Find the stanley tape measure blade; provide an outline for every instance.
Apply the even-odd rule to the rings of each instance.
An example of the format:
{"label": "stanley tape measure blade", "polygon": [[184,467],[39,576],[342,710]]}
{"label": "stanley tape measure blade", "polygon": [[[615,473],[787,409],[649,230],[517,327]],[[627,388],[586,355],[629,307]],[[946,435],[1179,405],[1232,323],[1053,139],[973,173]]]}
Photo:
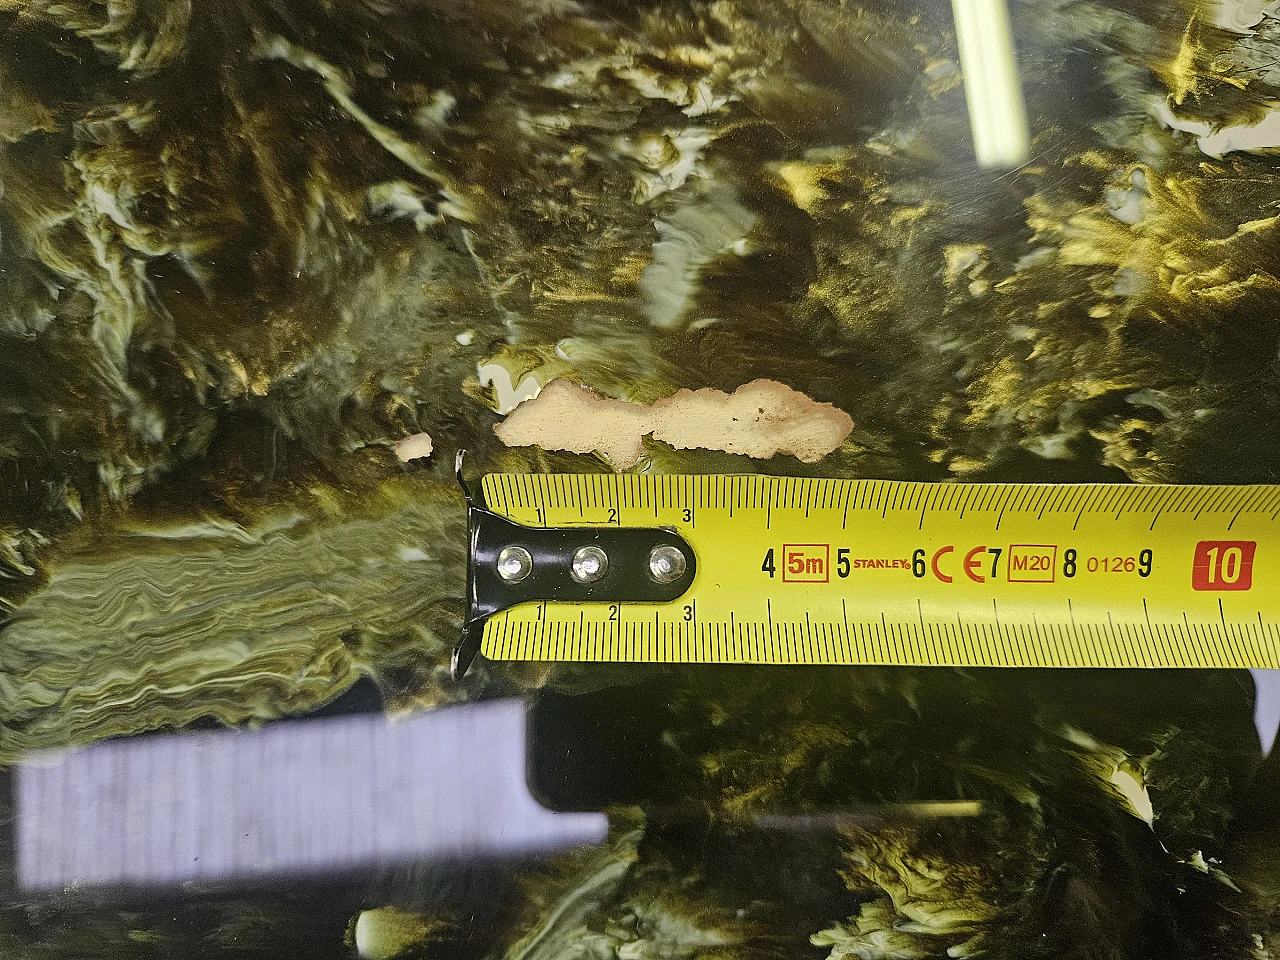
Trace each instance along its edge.
{"label": "stanley tape measure blade", "polygon": [[482,478],[483,504],[472,504],[468,634],[490,659],[746,663],[1188,668],[1280,668],[1280,486],[1149,486],[1114,484],[967,484],[714,475],[493,475]]}

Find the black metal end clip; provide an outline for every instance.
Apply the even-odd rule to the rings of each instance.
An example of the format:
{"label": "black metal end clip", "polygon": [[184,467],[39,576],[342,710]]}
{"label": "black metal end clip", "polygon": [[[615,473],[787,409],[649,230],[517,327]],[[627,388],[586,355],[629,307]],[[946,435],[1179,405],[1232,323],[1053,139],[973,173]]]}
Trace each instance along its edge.
{"label": "black metal end clip", "polygon": [[493,614],[517,604],[529,602],[668,602],[676,600],[690,588],[696,573],[696,557],[690,544],[672,529],[616,526],[528,527],[513,522],[487,509],[482,490],[470,488],[463,476],[464,451],[459,451],[455,464],[456,477],[466,499],[468,518],[467,608],[460,641],[453,653],[451,667],[455,680],[464,676],[481,648],[486,621]]}

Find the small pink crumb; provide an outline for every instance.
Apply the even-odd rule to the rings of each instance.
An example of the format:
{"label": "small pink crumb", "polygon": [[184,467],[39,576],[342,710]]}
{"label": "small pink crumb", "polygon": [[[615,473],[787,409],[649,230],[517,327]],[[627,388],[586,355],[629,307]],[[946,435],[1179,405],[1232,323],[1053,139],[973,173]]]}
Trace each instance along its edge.
{"label": "small pink crumb", "polygon": [[430,435],[424,432],[409,436],[396,443],[394,448],[397,456],[403,462],[429,457],[434,449]]}

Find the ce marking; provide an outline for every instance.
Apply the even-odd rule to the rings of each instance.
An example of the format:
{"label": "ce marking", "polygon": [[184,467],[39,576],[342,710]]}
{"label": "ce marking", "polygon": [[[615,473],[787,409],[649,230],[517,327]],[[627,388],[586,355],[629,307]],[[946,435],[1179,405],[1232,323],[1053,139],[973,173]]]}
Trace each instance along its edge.
{"label": "ce marking", "polygon": [[[999,561],[1004,548],[981,545],[972,548],[965,553],[961,561],[961,571],[971,582],[984,583],[989,579],[997,579]],[[934,576],[942,583],[949,584],[954,582],[954,576],[944,571],[941,566],[942,559],[956,550],[955,545],[946,545],[935,551],[930,560],[930,568]],[[988,554],[990,558],[990,573],[984,573]]]}

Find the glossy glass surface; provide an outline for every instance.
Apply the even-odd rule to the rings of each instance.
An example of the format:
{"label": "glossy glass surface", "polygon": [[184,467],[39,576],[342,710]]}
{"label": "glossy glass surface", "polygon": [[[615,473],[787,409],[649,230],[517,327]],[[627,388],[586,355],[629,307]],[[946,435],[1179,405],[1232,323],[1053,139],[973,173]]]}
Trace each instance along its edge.
{"label": "glossy glass surface", "polygon": [[724,423],[698,448],[646,438],[635,469],[901,479],[1273,483],[1280,475],[1280,281],[1277,276],[1280,20],[1261,0],[1011,0],[1009,24],[1026,112],[1026,162],[979,166],[975,130],[1021,128],[1013,101],[985,100],[989,124],[970,123],[976,60],[962,70],[953,6],[937,0],[670,0],[324,0],[192,4],[186,0],[0,0],[0,763],[8,770],[29,751],[181,729],[239,727],[323,712],[411,712],[506,695],[537,704],[539,790],[549,804],[610,810],[608,844],[550,858],[398,865],[268,886],[29,896],[16,890],[9,846],[0,859],[0,953],[13,957],[418,957],[508,960],[914,960],[933,957],[1262,958],[1280,952],[1280,773],[1259,747],[1253,679],[1243,673],[550,666],[478,662],[461,682],[448,669],[462,622],[467,536],[452,456],[466,447],[471,471],[610,471],[606,457],[503,445],[492,429],[522,399],[558,377],[642,406],[690,390],[773,380],[852,416],[853,433],[820,460],[731,454]]}

